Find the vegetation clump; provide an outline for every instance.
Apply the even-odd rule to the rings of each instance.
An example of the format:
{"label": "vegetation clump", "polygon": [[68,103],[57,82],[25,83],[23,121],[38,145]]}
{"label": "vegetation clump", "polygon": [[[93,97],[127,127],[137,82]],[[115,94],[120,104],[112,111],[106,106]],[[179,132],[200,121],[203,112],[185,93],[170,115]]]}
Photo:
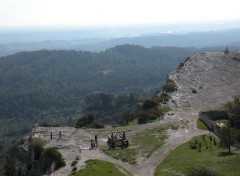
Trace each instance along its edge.
{"label": "vegetation clump", "polygon": [[169,93],[163,92],[159,93],[157,93],[153,98],[153,100],[157,102],[158,103],[165,103],[169,101],[170,97],[168,94]]}
{"label": "vegetation clump", "polygon": [[185,63],[192,58],[188,57],[183,61],[185,62],[181,62],[178,67],[177,70],[179,70],[184,67]]}
{"label": "vegetation clump", "polygon": [[42,156],[48,159],[48,160],[56,163],[56,169],[57,169],[66,165],[65,161],[63,159],[61,154],[56,148],[52,147],[50,148],[45,149]]}
{"label": "vegetation clump", "polygon": [[177,86],[175,82],[173,80],[169,79],[168,78],[164,86],[163,87],[163,91],[168,92],[173,92],[177,90]]}
{"label": "vegetation clump", "polygon": [[226,47],[224,53],[225,54],[229,54],[229,51],[228,47]]}
{"label": "vegetation clump", "polygon": [[148,110],[154,108],[155,108],[159,105],[158,104],[155,100],[151,99],[148,99],[144,101],[142,106],[144,110]]}
{"label": "vegetation clump", "polygon": [[40,138],[32,138],[29,143],[29,147],[28,147],[30,151],[32,150],[34,154],[34,158],[35,160],[39,160],[41,156],[43,151],[44,151],[44,147],[43,147],[45,143],[45,141]]}
{"label": "vegetation clump", "polygon": [[76,127],[79,128],[85,127],[94,128],[104,128],[104,126],[94,115],[90,114],[85,116],[84,116],[78,119],[76,123]]}
{"label": "vegetation clump", "polygon": [[197,90],[193,88],[192,88],[191,92],[194,94],[198,93],[197,92]]}
{"label": "vegetation clump", "polygon": [[73,172],[77,171],[77,167],[75,165],[72,169],[72,173]]}
{"label": "vegetation clump", "polygon": [[71,164],[72,167],[76,165],[78,162],[77,160],[74,160]]}

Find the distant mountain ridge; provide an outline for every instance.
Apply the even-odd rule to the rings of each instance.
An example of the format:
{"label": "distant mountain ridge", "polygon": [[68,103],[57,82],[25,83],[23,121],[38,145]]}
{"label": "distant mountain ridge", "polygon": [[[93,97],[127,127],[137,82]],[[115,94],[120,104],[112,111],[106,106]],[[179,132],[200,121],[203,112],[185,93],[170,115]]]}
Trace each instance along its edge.
{"label": "distant mountain ridge", "polygon": [[31,51],[45,49],[64,49],[83,50],[97,52],[103,51],[114,46],[119,45],[127,44],[140,45],[145,47],[160,46],[190,47],[204,48],[209,47],[221,47],[230,46],[239,50],[240,46],[240,29],[235,29],[219,31],[195,32],[191,33],[175,33],[163,34],[161,33],[157,34],[153,34],[146,36],[145,35],[137,37],[125,37],[112,39],[96,38],[80,40],[48,40],[39,42],[21,43],[4,44],[0,44],[0,56],[7,55],[22,51]]}

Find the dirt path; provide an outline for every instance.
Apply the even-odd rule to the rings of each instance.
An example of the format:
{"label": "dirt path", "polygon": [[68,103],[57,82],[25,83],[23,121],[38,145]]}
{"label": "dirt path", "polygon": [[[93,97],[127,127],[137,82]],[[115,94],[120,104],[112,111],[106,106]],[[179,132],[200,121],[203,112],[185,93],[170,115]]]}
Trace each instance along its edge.
{"label": "dirt path", "polygon": [[[99,143],[100,146],[106,145],[107,134],[108,134],[115,129],[108,128],[103,130],[85,130],[68,127],[60,128],[38,128],[36,134],[44,138],[48,141],[47,147],[53,146],[57,147],[65,159],[67,166],[53,173],[52,176],[61,176],[70,175],[71,171],[72,171],[71,162],[75,160],[76,156],[80,156],[80,161],[77,165],[78,169],[84,167],[84,162],[90,159],[96,159],[105,160],[119,165],[125,168],[135,176],[153,176],[155,169],[173,149],[189,140],[193,137],[201,134],[208,133],[207,131],[201,131],[196,128],[196,120],[200,111],[205,110],[214,109],[220,106],[220,104],[232,99],[233,94],[234,95],[240,94],[240,62],[232,59],[235,56],[240,57],[239,53],[235,54],[225,55],[222,53],[203,53],[193,57],[192,59],[188,61],[182,69],[171,73],[169,77],[177,82],[178,86],[178,91],[172,94],[172,101],[168,102],[172,110],[171,115],[166,115],[165,119],[157,122],[139,126],[133,126],[125,127],[124,129],[129,131],[129,135],[133,135],[142,131],[155,127],[160,127],[171,123],[179,124],[180,126],[178,130],[168,130],[167,133],[170,137],[165,140],[165,144],[152,154],[151,158],[139,158],[136,165],[132,165],[112,158],[106,155],[99,150],[89,150],[90,143],[90,139],[93,139],[95,133],[98,133]],[[52,140],[50,140],[50,133],[54,134]],[[61,131],[62,135],[59,139],[59,131]],[[192,93],[193,88],[198,93]],[[79,147],[82,149],[80,153]]]}

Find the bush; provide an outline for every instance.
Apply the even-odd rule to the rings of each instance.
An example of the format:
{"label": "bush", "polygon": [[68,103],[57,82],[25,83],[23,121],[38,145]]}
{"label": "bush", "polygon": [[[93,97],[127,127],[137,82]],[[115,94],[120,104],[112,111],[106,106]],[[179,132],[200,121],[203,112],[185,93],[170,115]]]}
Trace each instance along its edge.
{"label": "bush", "polygon": [[152,99],[148,99],[143,102],[143,107],[142,105],[143,109],[147,110],[148,109],[154,108],[158,106],[158,103]]}
{"label": "bush", "polygon": [[76,124],[77,129],[78,128],[85,127],[100,128],[104,128],[104,125],[97,120],[95,116],[91,114],[89,114],[89,115],[81,117],[80,120],[79,118]]}
{"label": "bush", "polygon": [[40,138],[32,138],[29,144],[29,148],[30,150],[32,149],[34,153],[34,158],[35,160],[39,160],[39,159],[41,155],[44,150],[43,146],[44,146],[45,143],[44,140],[43,140]]}
{"label": "bush", "polygon": [[75,165],[72,170],[72,172],[73,172],[77,171],[77,167]]}
{"label": "bush", "polygon": [[188,168],[186,174],[186,176],[222,176],[222,174],[221,174],[216,171],[212,169],[207,168],[202,166],[195,166],[197,167]]}
{"label": "bush", "polygon": [[77,160],[74,160],[71,164],[72,167],[76,165],[78,162]]}
{"label": "bush", "polygon": [[226,47],[224,53],[225,54],[229,54],[229,51],[228,47]]}
{"label": "bush", "polygon": [[48,148],[44,150],[43,155],[43,157],[50,158],[48,159],[52,160],[56,162],[56,169],[57,169],[66,165],[65,161],[63,159],[61,154],[56,148],[52,147],[53,148]]}
{"label": "bush", "polygon": [[192,91],[190,91],[194,94],[198,93],[197,92],[197,90],[193,88],[192,87]]}
{"label": "bush", "polygon": [[97,120],[96,119],[93,123],[92,127],[95,128],[104,128],[104,125],[100,122]]}
{"label": "bush", "polygon": [[173,80],[167,79],[166,84],[163,86],[163,90],[167,92],[173,92],[177,90],[177,86],[175,82]]}
{"label": "bush", "polygon": [[191,149],[197,149],[197,144],[196,143],[192,143],[190,146]]}
{"label": "bush", "polygon": [[161,113],[162,114],[161,110],[160,110],[156,108],[152,109],[147,110],[149,111],[140,111],[138,114],[138,124],[142,124],[148,122],[146,121],[151,121],[156,119],[156,118],[160,117]]}
{"label": "bush", "polygon": [[158,103],[164,102],[168,102],[170,98],[170,97],[166,92],[162,92],[162,93],[157,95],[153,97],[153,100]]}
{"label": "bush", "polygon": [[95,117],[91,114],[89,114],[89,115],[81,117],[82,118],[79,118],[76,124],[77,129],[78,128],[85,127],[91,124],[95,119]]}
{"label": "bush", "polygon": [[177,69],[178,70],[180,70],[182,67],[183,69],[184,63],[180,63]]}
{"label": "bush", "polygon": [[147,122],[145,121],[147,121],[145,117],[139,117],[138,120],[138,124],[143,124]]}

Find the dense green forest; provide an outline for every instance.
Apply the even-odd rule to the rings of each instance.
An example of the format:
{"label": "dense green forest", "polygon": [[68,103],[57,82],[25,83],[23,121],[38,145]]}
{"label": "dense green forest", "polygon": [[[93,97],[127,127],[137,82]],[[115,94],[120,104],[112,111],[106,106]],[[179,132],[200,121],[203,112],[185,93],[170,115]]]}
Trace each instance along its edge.
{"label": "dense green forest", "polygon": [[123,45],[104,51],[106,52],[96,53],[78,51],[49,51],[45,50],[30,52],[23,52],[1,58],[0,65],[0,113],[2,118],[30,118],[41,115],[45,115],[48,111],[55,112],[65,110],[69,114],[74,113],[80,106],[82,101],[87,94],[94,91],[109,92],[109,93],[132,92],[143,94],[152,93],[151,91],[161,87],[161,85],[165,80],[168,73],[179,65],[186,57],[194,54],[196,50],[192,48],[181,48],[165,47],[167,48],[156,47],[147,49],[143,47],[137,46]]}
{"label": "dense green forest", "polygon": [[[82,114],[82,104],[89,93],[96,91],[111,93],[116,94],[132,92],[139,95],[150,95],[158,89],[160,89],[166,78],[168,73],[174,69],[189,56],[193,55],[199,51],[193,48],[161,47],[144,48],[144,47],[133,45],[122,45],[107,50],[103,52],[97,53],[83,51],[55,50],[51,51],[47,50],[43,50],[30,52],[22,52],[12,55],[0,58],[0,113],[1,127],[0,134],[3,141],[5,137],[11,142],[10,136],[14,138],[16,134],[23,134],[28,129],[30,129],[33,123],[45,121],[53,122],[70,123],[76,117]],[[0,150],[7,142],[1,141]]]}

